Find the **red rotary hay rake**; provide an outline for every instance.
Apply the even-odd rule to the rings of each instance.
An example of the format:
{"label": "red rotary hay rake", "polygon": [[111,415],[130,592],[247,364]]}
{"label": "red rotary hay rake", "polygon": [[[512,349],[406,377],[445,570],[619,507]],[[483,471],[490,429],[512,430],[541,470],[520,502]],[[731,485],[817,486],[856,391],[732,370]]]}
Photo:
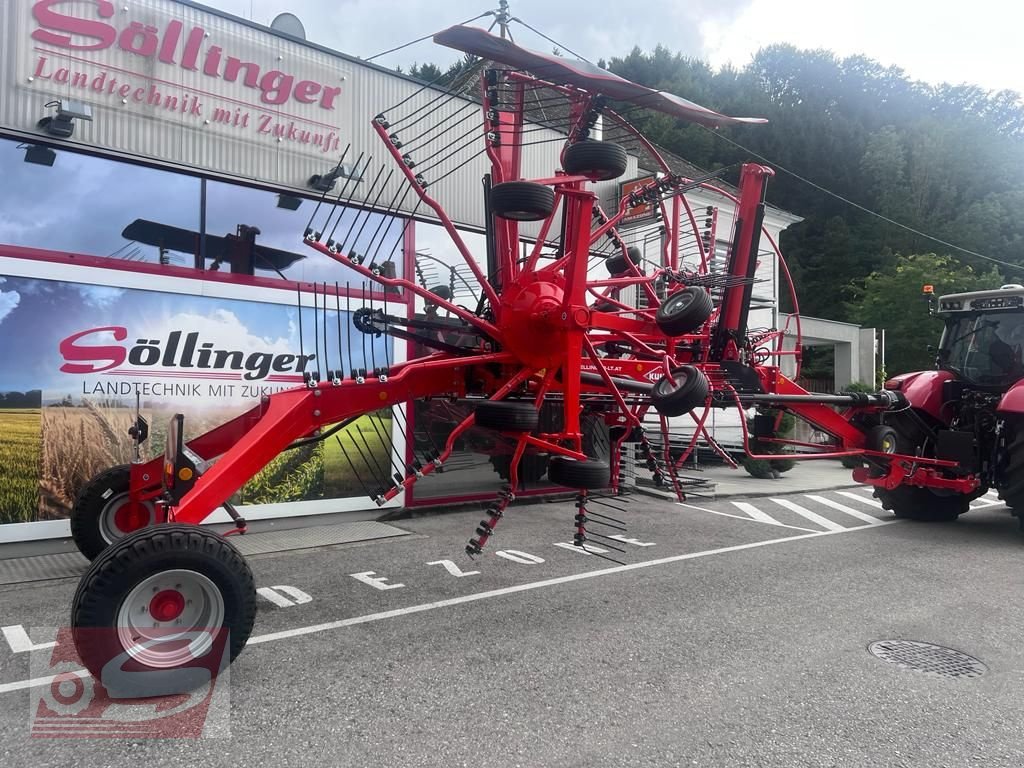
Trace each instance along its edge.
{"label": "red rotary hay rake", "polygon": [[[432,352],[406,363],[308,374],[305,386],[270,395],[243,415],[186,442],[180,416],[170,424],[165,457],[102,474],[83,492],[75,511],[76,542],[94,562],[75,595],[72,622],[79,654],[94,675],[118,658],[137,672],[179,671],[216,648],[211,636],[226,630],[231,660],[241,651],[252,629],[256,607],[252,573],[226,538],[198,526],[221,506],[230,511],[241,533],[246,523],[227,502],[242,485],[283,450],[327,437],[356,417],[426,397],[474,403],[472,414],[450,428],[445,442],[391,474],[372,494],[381,504],[444,465],[460,436],[472,427],[494,430],[513,442],[508,481],[465,548],[471,556],[481,552],[513,499],[524,457],[546,457],[549,481],[578,491],[573,518],[576,545],[586,548],[592,524],[619,525],[587,509],[592,492],[617,489],[619,452],[626,441],[635,441],[650,411],[666,433],[660,456],[641,438],[641,453],[680,488],[675,471],[703,436],[714,446],[704,423],[711,408],[738,408],[746,440],[745,410],[755,406],[789,411],[835,438],[831,450],[805,444],[801,457],[861,455],[871,462],[861,478],[891,488],[906,482],[969,492],[972,478],[943,474],[950,462],[894,455],[866,441],[878,414],[906,405],[900,393],[812,396],[779,371],[786,329],[751,330],[747,327],[758,261],[775,257],[788,283],[788,273],[774,243],[762,252],[765,186],[773,171],[759,164],[742,165],[736,193],[711,183],[717,174],[695,178],[678,173],[625,118],[638,107],[714,127],[753,120],[726,117],[672,95],[641,87],[590,65],[535,53],[471,27],[453,27],[434,40],[481,58],[472,75],[480,90],[472,97],[426,88],[372,120],[388,161],[375,167],[364,153],[353,159],[338,196],[321,200],[303,242],[386,292],[411,292],[431,309],[425,314],[398,317],[379,307],[364,306],[353,316],[356,331],[414,341]],[[351,238],[356,221],[340,226],[343,209],[398,209],[408,197],[442,224],[479,286],[477,307],[456,304],[449,291],[428,288],[398,274],[385,234]],[[441,203],[447,176],[482,153],[489,165],[483,196],[488,225],[486,267],[476,260]],[[709,212],[692,209],[685,194],[699,187],[736,206],[727,270],[710,269],[714,240]],[[595,188],[626,173],[633,155],[658,170],[609,210],[603,210]],[[633,209],[652,207],[661,231],[651,254],[631,245],[619,226]],[[560,122],[560,169],[542,178],[523,178],[550,144],[551,129],[534,122]],[[611,460],[589,455],[582,420],[596,417],[609,426]],[[681,416],[693,419],[692,437],[681,454],[669,452],[667,419]],[[134,437],[146,438],[141,422]]]}

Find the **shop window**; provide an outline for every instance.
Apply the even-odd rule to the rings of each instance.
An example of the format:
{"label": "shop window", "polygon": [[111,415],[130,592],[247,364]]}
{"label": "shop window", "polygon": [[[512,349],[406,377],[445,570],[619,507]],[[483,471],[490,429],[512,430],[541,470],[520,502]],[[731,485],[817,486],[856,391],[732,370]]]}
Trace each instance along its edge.
{"label": "shop window", "polygon": [[63,150],[54,150],[0,138],[0,211],[0,244],[85,254],[128,262],[142,262],[194,266],[198,258],[201,186],[198,178]]}
{"label": "shop window", "polygon": [[[317,201],[215,181],[207,181],[206,251],[207,268],[276,278],[282,275],[289,280],[363,285],[362,277],[333,259],[303,244],[302,237]],[[365,265],[389,263],[395,277],[402,275],[404,258],[403,243],[405,220],[353,209],[344,209],[333,236],[336,241],[345,243],[345,252],[355,251],[366,258]],[[316,221],[321,221],[327,216],[328,203],[322,206]]]}

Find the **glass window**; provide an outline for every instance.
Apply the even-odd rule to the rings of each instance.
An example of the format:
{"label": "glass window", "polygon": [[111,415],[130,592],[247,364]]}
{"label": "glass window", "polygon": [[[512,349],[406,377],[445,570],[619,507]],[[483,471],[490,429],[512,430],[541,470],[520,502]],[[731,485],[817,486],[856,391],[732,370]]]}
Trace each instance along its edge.
{"label": "glass window", "polygon": [[0,188],[0,244],[73,252],[128,261],[194,266],[197,258],[200,216],[200,179],[193,177],[115,161],[95,156],[0,139],[0,172],[4,181]]}
{"label": "glass window", "polygon": [[[303,244],[303,235],[317,201],[210,180],[207,184],[206,254],[207,268],[278,278],[278,271],[290,280],[315,282],[363,284],[362,278],[333,259]],[[392,264],[395,276],[402,276],[404,220],[355,209],[343,209],[331,225],[335,242],[343,245],[345,254],[354,251],[365,258],[364,263]],[[324,221],[328,204],[324,203],[317,217],[318,222]]]}

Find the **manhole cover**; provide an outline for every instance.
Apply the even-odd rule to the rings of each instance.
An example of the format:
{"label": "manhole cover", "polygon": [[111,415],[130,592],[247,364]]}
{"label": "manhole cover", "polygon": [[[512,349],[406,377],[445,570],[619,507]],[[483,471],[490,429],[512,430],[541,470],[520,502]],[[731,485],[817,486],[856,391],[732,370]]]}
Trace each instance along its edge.
{"label": "manhole cover", "polygon": [[928,643],[904,640],[883,640],[872,642],[868,647],[869,652],[876,657],[905,669],[913,670],[934,676],[962,679],[979,677],[987,671],[987,667],[978,659],[954,649]]}

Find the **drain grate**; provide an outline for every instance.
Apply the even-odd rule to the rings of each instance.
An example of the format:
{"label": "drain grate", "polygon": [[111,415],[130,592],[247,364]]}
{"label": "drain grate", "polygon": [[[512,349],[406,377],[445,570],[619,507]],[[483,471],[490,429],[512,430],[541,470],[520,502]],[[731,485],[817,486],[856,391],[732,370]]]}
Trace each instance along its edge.
{"label": "drain grate", "polygon": [[979,660],[969,655],[951,648],[923,642],[904,640],[884,640],[872,642],[868,647],[868,651],[877,658],[896,665],[902,668],[917,671],[931,676],[960,679],[967,679],[979,677],[987,671],[985,664]]}

